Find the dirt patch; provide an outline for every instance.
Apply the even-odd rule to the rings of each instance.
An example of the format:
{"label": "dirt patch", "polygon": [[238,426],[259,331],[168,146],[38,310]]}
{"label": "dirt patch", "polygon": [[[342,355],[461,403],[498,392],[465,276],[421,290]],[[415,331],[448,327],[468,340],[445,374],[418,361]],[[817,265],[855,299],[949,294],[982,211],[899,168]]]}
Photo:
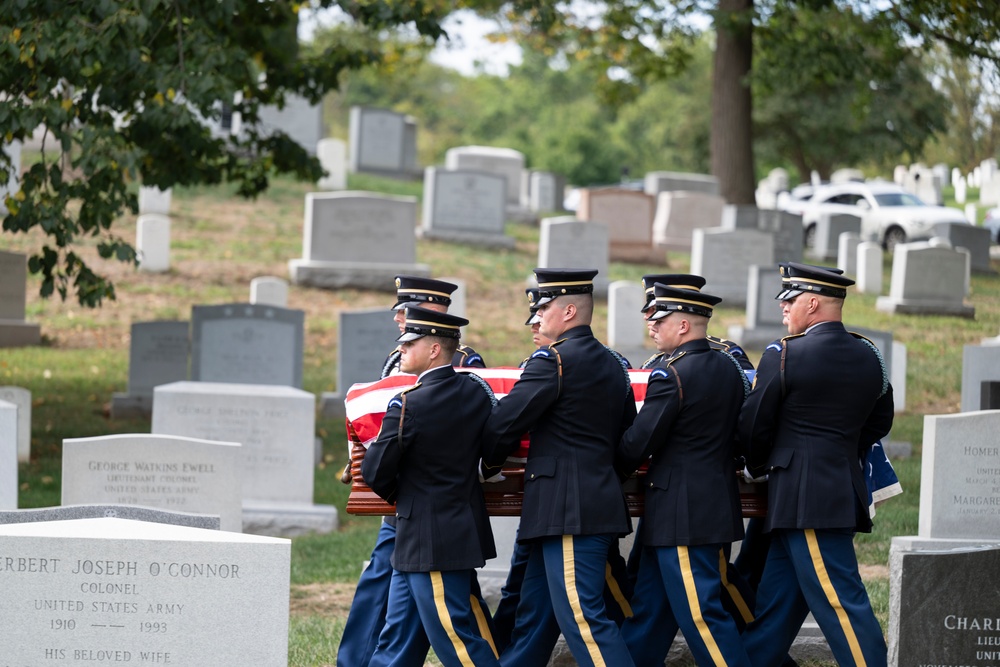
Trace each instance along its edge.
{"label": "dirt patch", "polygon": [[292,585],[290,593],[290,611],[292,615],[307,616],[339,616],[346,619],[353,598],[356,586],[352,584],[342,583],[316,583],[304,585]]}
{"label": "dirt patch", "polygon": [[889,570],[887,565],[869,565],[859,564],[859,572],[863,580],[880,579],[889,579]]}

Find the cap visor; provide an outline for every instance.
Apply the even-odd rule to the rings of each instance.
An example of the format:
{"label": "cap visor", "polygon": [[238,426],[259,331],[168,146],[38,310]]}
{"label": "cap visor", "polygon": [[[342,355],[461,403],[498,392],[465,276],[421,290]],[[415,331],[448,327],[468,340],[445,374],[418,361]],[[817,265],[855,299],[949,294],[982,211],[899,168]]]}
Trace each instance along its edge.
{"label": "cap visor", "polygon": [[396,340],[396,342],[400,343],[413,341],[422,338],[427,334],[421,334],[412,332],[408,332],[399,336]]}
{"label": "cap visor", "polygon": [[644,313],[650,308],[654,305],[654,303],[655,299],[648,299],[643,303],[645,304],[641,307],[640,312]]}
{"label": "cap visor", "polygon": [[796,297],[800,295],[805,292],[803,290],[787,289],[779,293],[775,298],[775,300],[783,301],[791,299]]}
{"label": "cap visor", "polygon": [[661,319],[667,316],[674,311],[664,310],[657,310],[647,317],[647,321],[653,321]]}
{"label": "cap visor", "polygon": [[554,300],[557,297],[551,296],[541,296],[535,303],[535,307],[537,308]]}
{"label": "cap visor", "polygon": [[526,320],[525,325],[530,325],[538,323],[540,324],[541,320],[540,316],[536,313],[532,313],[532,315]]}

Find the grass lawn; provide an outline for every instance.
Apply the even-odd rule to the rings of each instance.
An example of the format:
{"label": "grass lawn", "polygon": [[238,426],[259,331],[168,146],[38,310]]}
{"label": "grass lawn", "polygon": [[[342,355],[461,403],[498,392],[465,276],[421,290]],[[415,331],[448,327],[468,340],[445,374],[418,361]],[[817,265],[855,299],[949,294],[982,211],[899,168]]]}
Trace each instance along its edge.
{"label": "grass lawn", "polygon": [[[82,241],[84,256],[117,283],[118,299],[97,310],[37,297],[38,281],[29,276],[27,320],[41,324],[44,341],[40,348],[0,349],[0,384],[29,388],[33,398],[32,459],[20,467],[20,507],[56,506],[60,501],[60,467],[62,439],[120,433],[148,433],[151,425],[145,420],[110,420],[107,408],[113,392],[126,390],[130,323],[161,319],[189,319],[192,305],[248,301],[250,280],[260,275],[288,276],[287,261],[301,256],[304,197],[311,186],[277,178],[271,190],[254,202],[239,200],[228,187],[173,190],[171,271],[150,275],[98,259],[92,239]],[[976,307],[976,319],[890,315],[874,311],[875,295],[850,294],[844,316],[848,325],[889,331],[908,348],[906,403],[893,428],[893,439],[913,444],[913,457],[893,462],[906,492],[879,508],[874,532],[855,541],[879,620],[888,625],[887,557],[891,536],[916,534],[923,416],[959,411],[963,346],[1000,333],[1000,277],[974,274],[968,302]],[[319,420],[316,426],[324,444],[324,459],[316,471],[315,502],[337,506],[342,527],[334,534],[293,539],[289,665],[332,665],[356,579],[372,547],[379,519],[345,514],[348,488],[338,481],[347,456],[342,424]],[[417,241],[418,261],[431,265],[434,275],[456,276],[467,281],[469,326],[466,342],[481,352],[491,366],[516,365],[531,348],[525,326],[524,282],[537,261],[538,227],[509,224],[508,233],[517,240],[514,250],[488,251],[443,242]],[[306,311],[305,390],[319,394],[336,389],[337,317],[339,310],[388,306],[389,294],[347,289],[333,291],[290,286],[289,307]],[[351,176],[351,188],[420,196],[420,184]],[[644,273],[663,272],[664,266],[611,263],[609,279],[638,281]],[[0,247],[8,251],[33,252],[43,245],[39,235],[0,235]],[[744,323],[743,309],[718,307],[709,332],[725,337],[728,325]],[[120,219],[113,230],[125,239],[135,239],[135,218]],[[598,304],[594,329],[600,338],[606,334],[607,304]],[[681,253],[668,256],[670,271],[687,272],[690,257]],[[891,265],[886,259],[883,284],[888,292]],[[761,352],[749,351],[755,363]]]}

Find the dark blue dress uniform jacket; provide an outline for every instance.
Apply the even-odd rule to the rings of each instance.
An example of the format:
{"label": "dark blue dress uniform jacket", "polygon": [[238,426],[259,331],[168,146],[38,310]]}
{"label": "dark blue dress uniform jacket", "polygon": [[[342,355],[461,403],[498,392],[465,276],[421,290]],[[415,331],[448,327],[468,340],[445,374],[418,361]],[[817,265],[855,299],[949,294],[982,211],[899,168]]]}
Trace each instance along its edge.
{"label": "dark blue dress uniform jacket", "polygon": [[877,440],[889,433],[893,418],[893,401],[880,356],[870,345],[848,332],[840,322],[823,322],[801,335],[791,336],[768,346],[759,362],[753,390],[742,408],[739,426],[740,439],[752,471],[768,471],[768,510],[765,529],[853,529],[867,533],[871,531],[865,476],[860,462],[862,454]]}
{"label": "dark blue dress uniform jacket", "polygon": [[363,480],[381,497],[396,504],[397,532],[391,565],[397,570],[407,572],[444,571],[479,567],[497,555],[478,474],[481,432],[492,406],[491,397],[479,382],[467,374],[457,374],[450,365],[427,372],[417,385],[390,401],[379,435],[366,454],[362,466]]}
{"label": "dark blue dress uniform jacket", "polygon": [[645,479],[645,509],[640,538],[645,546],[657,547],[686,546],[726,543],[742,539],[744,533],[735,462],[737,451],[736,426],[747,385],[742,369],[729,354],[711,348],[707,339],[685,342],[675,350],[664,368],[657,368],[650,374],[645,401],[633,425],[625,434],[619,446],[619,467],[625,474],[634,471],[648,456],[652,457]]}
{"label": "dark blue dress uniform jacket", "polygon": [[635,418],[635,403],[627,371],[593,335],[590,326],[578,326],[564,333],[564,338],[546,348],[540,348],[528,360],[518,381],[494,409],[484,433],[484,466],[489,474],[499,468],[525,432],[530,431],[530,446],[526,465],[519,540],[562,535],[627,534],[632,529],[622,488],[614,468],[615,449],[622,434]]}

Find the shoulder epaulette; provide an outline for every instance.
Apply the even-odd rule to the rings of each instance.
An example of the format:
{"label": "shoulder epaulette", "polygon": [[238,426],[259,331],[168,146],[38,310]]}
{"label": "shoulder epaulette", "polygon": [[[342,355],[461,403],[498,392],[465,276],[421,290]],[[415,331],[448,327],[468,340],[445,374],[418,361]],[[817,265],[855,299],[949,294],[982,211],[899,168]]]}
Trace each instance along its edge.
{"label": "shoulder epaulette", "polygon": [[569,338],[563,338],[558,340],[551,343],[548,347],[554,347],[561,344],[565,342]]}
{"label": "shoulder epaulette", "polygon": [[661,352],[657,352],[646,360],[641,366],[640,368],[644,370],[649,368],[653,366],[663,357],[665,353]]}
{"label": "shoulder epaulette", "polygon": [[494,392],[488,383],[481,377],[474,373],[470,372],[464,374],[479,385],[487,394],[490,400],[492,406],[496,406],[498,402]]}
{"label": "shoulder epaulette", "polygon": [[868,338],[860,334],[853,332],[848,332],[853,336],[868,346],[872,350],[879,362],[882,376],[882,385],[880,397],[886,394],[888,390],[889,382],[888,372],[883,355],[876,345]]}

